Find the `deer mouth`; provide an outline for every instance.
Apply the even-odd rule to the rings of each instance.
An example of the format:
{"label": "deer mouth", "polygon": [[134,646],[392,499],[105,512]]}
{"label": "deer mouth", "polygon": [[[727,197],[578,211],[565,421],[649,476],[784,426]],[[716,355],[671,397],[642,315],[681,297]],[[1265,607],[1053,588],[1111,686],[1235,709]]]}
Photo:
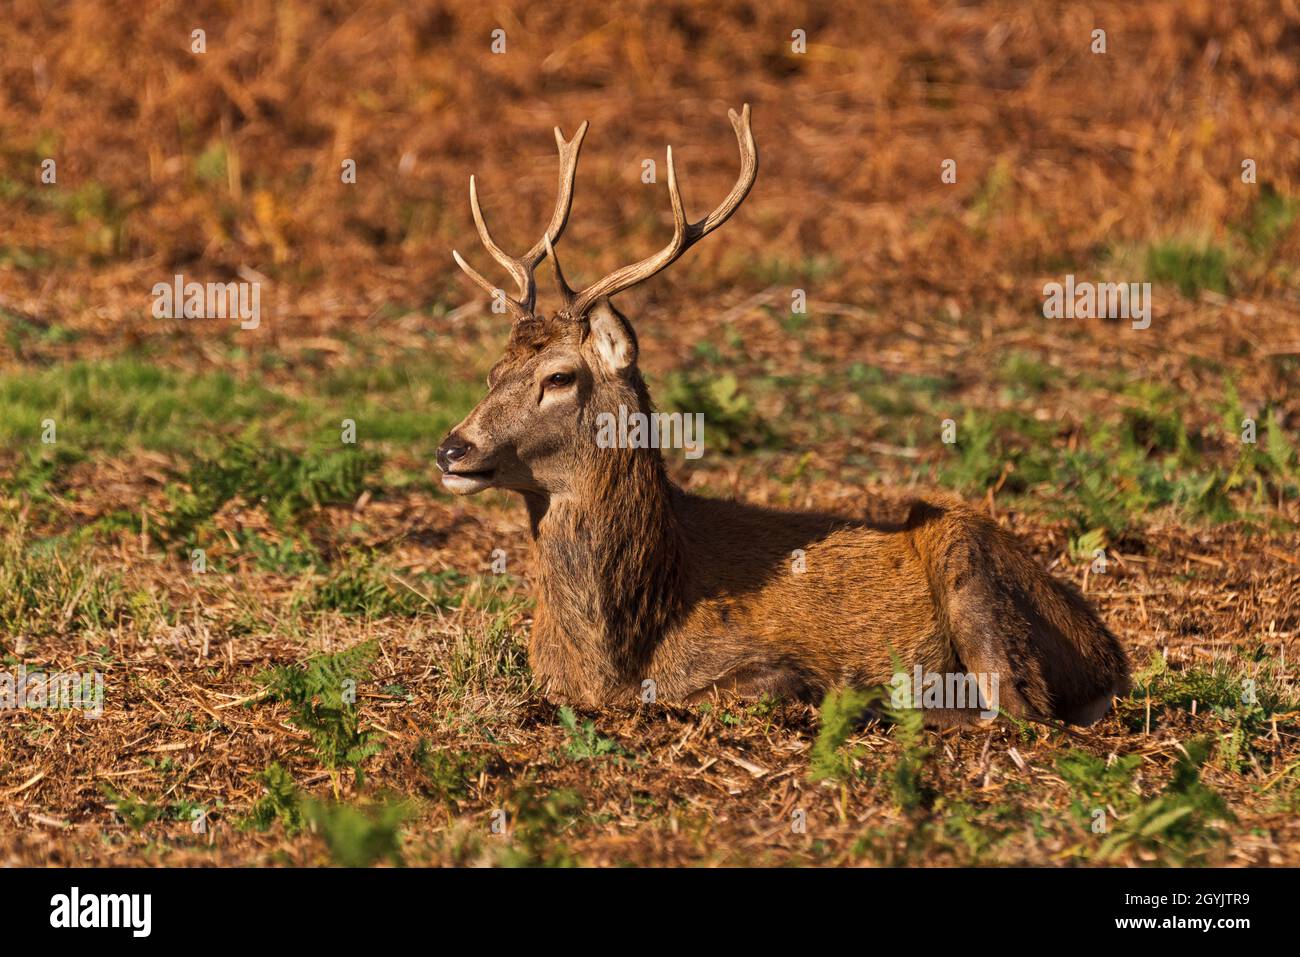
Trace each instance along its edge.
{"label": "deer mouth", "polygon": [[458,495],[468,495],[490,487],[495,473],[494,469],[477,471],[445,472],[442,477],[442,483],[447,490]]}

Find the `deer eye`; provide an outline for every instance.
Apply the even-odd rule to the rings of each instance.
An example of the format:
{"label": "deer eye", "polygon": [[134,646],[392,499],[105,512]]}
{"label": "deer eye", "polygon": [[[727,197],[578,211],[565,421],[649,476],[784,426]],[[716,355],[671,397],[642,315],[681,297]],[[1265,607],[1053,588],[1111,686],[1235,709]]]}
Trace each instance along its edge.
{"label": "deer eye", "polygon": [[573,374],[565,372],[558,372],[548,377],[545,381],[546,388],[561,388],[572,384],[575,378]]}

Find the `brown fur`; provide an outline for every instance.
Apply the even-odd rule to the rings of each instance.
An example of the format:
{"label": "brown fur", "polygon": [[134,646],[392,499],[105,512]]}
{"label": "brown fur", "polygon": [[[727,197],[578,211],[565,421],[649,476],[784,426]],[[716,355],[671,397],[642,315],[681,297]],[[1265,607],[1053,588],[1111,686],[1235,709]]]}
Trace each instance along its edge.
{"label": "brown fur", "polygon": [[[531,665],[549,693],[584,704],[634,705],[649,678],[659,700],[693,700],[720,690],[813,699],[835,685],[875,686],[918,664],[927,672],[998,674],[1002,709],[1020,717],[1088,723],[1129,687],[1127,662],[1120,644],[1075,589],[1049,576],[1008,532],[954,498],[919,500],[904,523],[890,526],[819,514],[783,512],[688,494],[670,482],[657,449],[600,449],[595,441],[596,413],[652,409],[636,363],[636,338],[628,322],[605,301],[580,318],[533,318],[517,323],[508,350],[489,378],[489,394],[443,445],[467,448],[452,472],[485,475],[488,485],[520,491],[527,503],[538,562],[538,604],[529,648]],[[567,387],[547,385],[557,369],[576,378]],[[794,573],[792,552],[803,550],[806,572]],[[931,720],[965,722],[967,716],[943,712]]]}

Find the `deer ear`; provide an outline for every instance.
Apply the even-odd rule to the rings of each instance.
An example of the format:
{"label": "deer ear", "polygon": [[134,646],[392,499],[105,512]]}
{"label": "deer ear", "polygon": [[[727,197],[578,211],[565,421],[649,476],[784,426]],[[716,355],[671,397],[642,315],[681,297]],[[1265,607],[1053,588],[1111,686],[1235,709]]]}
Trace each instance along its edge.
{"label": "deer ear", "polygon": [[594,353],[603,366],[611,373],[622,375],[635,366],[638,355],[637,339],[631,325],[605,298],[594,305],[588,314],[591,347]]}

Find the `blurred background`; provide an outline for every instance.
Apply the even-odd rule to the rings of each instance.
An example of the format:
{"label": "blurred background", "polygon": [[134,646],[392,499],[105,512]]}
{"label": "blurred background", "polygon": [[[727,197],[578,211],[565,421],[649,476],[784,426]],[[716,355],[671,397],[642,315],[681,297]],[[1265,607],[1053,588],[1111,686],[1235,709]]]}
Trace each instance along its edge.
{"label": "blurred background", "polygon": [[[509,250],[532,245],[552,207],[556,163],[550,129],[591,121],[563,254],[577,283],[658,249],[671,228],[665,185],[641,182],[642,164],[674,144],[691,215],[711,210],[734,181],[737,157],[725,110],[751,102],[762,173],[739,218],[662,277],[622,298],[643,333],[651,377],[703,353],[724,384],[674,380],[668,400],[754,408],[790,433],[774,444],[757,424],[737,444],[830,451],[843,437],[811,420],[853,416],[854,452],[872,440],[936,454],[932,416],[901,426],[908,413],[844,388],[819,389],[819,376],[940,376],[938,413],[957,419],[1008,362],[1059,429],[1124,388],[1169,388],[1196,403],[1188,415],[1218,422],[1227,369],[1250,412],[1268,406],[1295,427],[1287,386],[1296,374],[1296,178],[1300,165],[1296,102],[1300,16],[1294,3],[1006,4],[913,3],[878,5],[632,3],[618,11],[578,4],[17,3],[0,40],[0,276],[7,365],[143,354],[161,368],[250,372],[292,390],[314,370],[359,366],[368,349],[421,346],[450,357],[449,377],[485,358],[506,332],[451,264],[453,246],[501,282],[477,242],[467,204],[467,175],[476,172],[488,221]],[[267,321],[252,333],[218,322],[152,321],[148,289],[178,272],[202,282],[260,276]],[[1115,322],[1042,319],[1042,285],[1065,277],[1157,282],[1155,323],[1142,333]],[[36,422],[15,408],[0,432],[10,442]],[[790,313],[792,289],[806,290],[807,316]],[[41,183],[41,163],[56,160],[57,184]],[[343,161],[356,161],[356,184],[340,182]],[[1258,182],[1242,183],[1242,160],[1254,160]],[[822,393],[810,406],[794,382],[793,377]],[[940,182],[941,163],[955,161],[956,183]],[[1094,53],[1092,30],[1105,30],[1105,54]],[[192,52],[194,30],[204,30],[206,53]],[[1072,383],[1062,367],[1089,374]]]}

